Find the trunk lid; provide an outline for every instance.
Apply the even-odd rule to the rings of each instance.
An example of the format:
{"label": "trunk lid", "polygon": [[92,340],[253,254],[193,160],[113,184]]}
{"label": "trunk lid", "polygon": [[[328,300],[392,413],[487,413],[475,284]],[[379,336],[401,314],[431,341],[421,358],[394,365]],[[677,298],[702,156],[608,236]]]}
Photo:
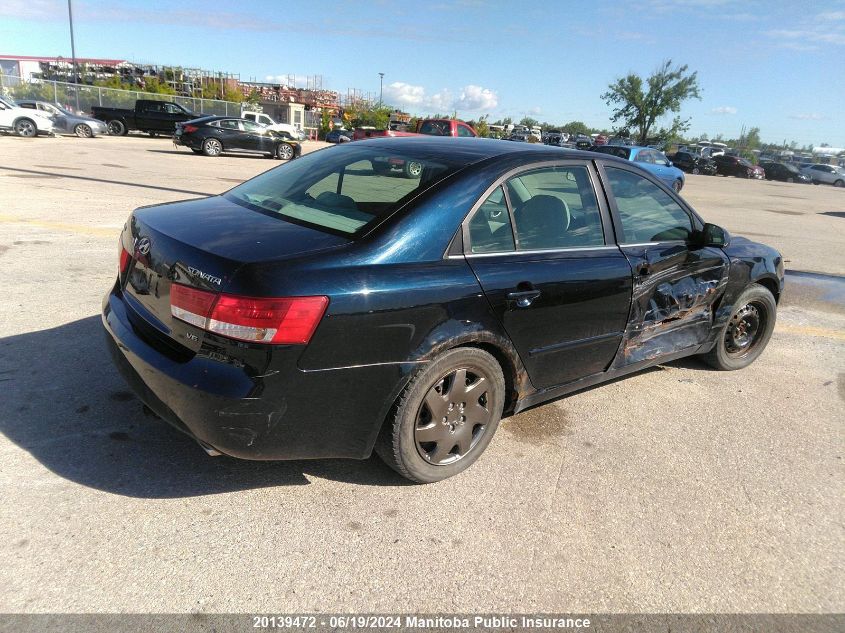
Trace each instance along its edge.
{"label": "trunk lid", "polygon": [[124,297],[131,310],[130,317],[136,328],[152,342],[160,343],[177,353],[198,350],[201,344],[198,328],[173,317],[171,313],[170,289],[173,282],[214,293],[225,292],[231,279],[242,265],[256,262],[284,260],[346,245],[351,240],[298,225],[248,209],[220,197],[215,197],[137,209],[131,216],[121,237],[122,246],[133,258],[121,280]]}

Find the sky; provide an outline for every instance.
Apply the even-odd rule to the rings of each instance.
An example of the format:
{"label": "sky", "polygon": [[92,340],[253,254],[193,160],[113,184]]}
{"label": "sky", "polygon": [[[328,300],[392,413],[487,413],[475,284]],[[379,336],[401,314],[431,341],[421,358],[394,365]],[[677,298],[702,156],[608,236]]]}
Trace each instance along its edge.
{"label": "sky", "polygon": [[[379,97],[379,73],[384,72],[384,102],[417,114],[455,112],[466,120],[488,114],[491,121],[510,115],[515,121],[525,116],[556,123],[580,120],[594,127],[610,127],[611,108],[600,98],[612,81],[631,72],[647,75],[668,59],[698,73],[702,99],[684,102],[680,115],[691,120],[690,135],[737,137],[742,128],[759,127],[763,141],[845,147],[845,0],[639,0],[635,2],[594,0],[427,0],[337,0],[222,2],[215,0],[73,0],[76,55],[195,67],[239,74],[242,79],[270,81],[293,74],[304,88],[307,76],[320,75],[323,87],[344,93],[353,88]],[[1,0],[0,5],[0,54],[71,56],[66,0]]]}

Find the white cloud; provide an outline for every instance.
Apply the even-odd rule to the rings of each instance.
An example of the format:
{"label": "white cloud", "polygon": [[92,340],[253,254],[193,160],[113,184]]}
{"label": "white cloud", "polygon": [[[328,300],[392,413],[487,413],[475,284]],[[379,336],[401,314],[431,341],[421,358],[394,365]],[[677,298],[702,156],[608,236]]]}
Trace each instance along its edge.
{"label": "white cloud", "polygon": [[465,110],[490,110],[495,109],[498,104],[498,95],[490,89],[470,84],[462,89],[461,96],[454,101],[454,109]]}
{"label": "white cloud", "polygon": [[732,106],[722,106],[711,109],[711,113],[715,114],[724,115],[733,115],[737,113],[737,108]]}
{"label": "white cloud", "polygon": [[789,115],[789,118],[798,120],[813,121],[820,121],[825,119],[826,117],[818,113],[801,113],[797,114]]}
{"label": "white cloud", "polygon": [[384,87],[384,98],[386,102],[396,105],[403,106],[419,106],[425,104],[425,89],[421,86],[412,85],[402,82],[395,82]]}
{"label": "white cloud", "polygon": [[447,89],[443,89],[431,96],[426,103],[430,109],[439,112],[448,111],[452,109],[453,103],[451,92]]}

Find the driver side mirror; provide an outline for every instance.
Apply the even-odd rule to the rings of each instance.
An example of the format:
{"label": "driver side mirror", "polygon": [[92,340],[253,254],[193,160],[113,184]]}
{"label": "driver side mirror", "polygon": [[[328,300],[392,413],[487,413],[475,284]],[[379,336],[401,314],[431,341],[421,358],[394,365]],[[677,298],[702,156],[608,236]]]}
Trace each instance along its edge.
{"label": "driver side mirror", "polygon": [[727,247],[730,243],[731,236],[728,231],[717,225],[709,223],[706,223],[701,231],[694,231],[691,236],[690,241],[693,246],[698,247]]}

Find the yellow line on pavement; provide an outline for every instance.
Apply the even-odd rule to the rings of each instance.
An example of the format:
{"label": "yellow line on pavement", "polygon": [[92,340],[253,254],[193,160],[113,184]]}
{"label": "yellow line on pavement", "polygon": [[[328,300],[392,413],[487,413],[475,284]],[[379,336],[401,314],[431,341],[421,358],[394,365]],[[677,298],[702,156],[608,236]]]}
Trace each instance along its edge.
{"label": "yellow line on pavement", "polygon": [[777,332],[789,334],[793,334],[829,338],[836,340],[841,340],[845,341],[845,331],[831,329],[811,326],[801,326],[795,325],[777,324],[775,330]]}
{"label": "yellow line on pavement", "polygon": [[42,228],[101,237],[114,237],[116,240],[120,233],[121,228],[108,228],[48,221],[23,218],[19,217],[0,214],[0,222],[5,223],[18,223]]}

